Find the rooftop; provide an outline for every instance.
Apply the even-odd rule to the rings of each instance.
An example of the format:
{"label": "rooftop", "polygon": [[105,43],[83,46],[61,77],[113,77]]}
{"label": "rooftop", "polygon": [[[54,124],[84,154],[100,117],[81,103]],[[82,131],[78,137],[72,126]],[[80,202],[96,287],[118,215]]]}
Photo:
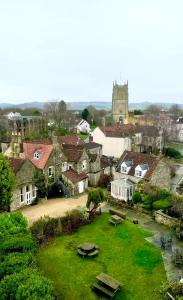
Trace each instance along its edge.
{"label": "rooftop", "polygon": [[64,176],[68,178],[71,182],[75,184],[83,180],[88,178],[88,177],[85,173],[81,173],[79,174],[75,171],[71,169],[69,170],[68,170],[64,172],[63,173]]}

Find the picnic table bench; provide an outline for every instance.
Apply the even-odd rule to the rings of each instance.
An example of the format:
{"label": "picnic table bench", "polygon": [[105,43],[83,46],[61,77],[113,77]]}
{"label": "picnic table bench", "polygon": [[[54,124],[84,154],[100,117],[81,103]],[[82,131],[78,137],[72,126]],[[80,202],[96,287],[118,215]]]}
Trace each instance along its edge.
{"label": "picnic table bench", "polygon": [[96,290],[102,292],[108,296],[112,298],[113,296],[114,298],[115,293],[120,289],[121,285],[119,282],[112,277],[104,273],[101,273],[96,277],[97,283],[94,283],[92,287]]}
{"label": "picnic table bench", "polygon": [[84,257],[88,256],[89,257],[93,257],[97,255],[98,255],[99,251],[99,247],[96,245],[92,243],[84,243],[77,246],[77,252],[80,256]]}
{"label": "picnic table bench", "polygon": [[112,215],[109,220],[110,223],[116,226],[117,225],[121,223],[122,223],[122,218],[117,215]]}

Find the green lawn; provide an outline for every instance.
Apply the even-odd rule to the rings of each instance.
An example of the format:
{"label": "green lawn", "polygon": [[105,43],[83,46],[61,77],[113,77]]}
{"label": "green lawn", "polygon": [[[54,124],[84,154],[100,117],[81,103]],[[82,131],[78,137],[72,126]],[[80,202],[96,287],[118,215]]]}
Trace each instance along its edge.
{"label": "green lawn", "polygon": [[[123,284],[122,290],[116,295],[115,299],[132,300],[155,300],[159,299],[157,292],[160,288],[162,282],[166,281],[166,277],[160,251],[143,238],[151,235],[127,220],[116,228],[108,223],[109,213],[104,213],[99,217],[97,217],[93,223],[83,227],[76,233],[72,235],[61,236],[55,240],[52,244],[40,249],[37,257],[39,265],[45,275],[54,281],[56,294],[60,296],[58,299],[77,300],[83,299],[84,300],[101,299],[90,288],[91,284],[95,281],[95,277],[102,271],[114,277]],[[98,245],[100,248],[99,256],[95,258],[80,258],[76,253],[76,246],[84,242],[92,242]]]}
{"label": "green lawn", "polygon": [[177,150],[182,154],[183,154],[183,146],[179,144],[174,143],[170,143],[166,146],[173,148]]}

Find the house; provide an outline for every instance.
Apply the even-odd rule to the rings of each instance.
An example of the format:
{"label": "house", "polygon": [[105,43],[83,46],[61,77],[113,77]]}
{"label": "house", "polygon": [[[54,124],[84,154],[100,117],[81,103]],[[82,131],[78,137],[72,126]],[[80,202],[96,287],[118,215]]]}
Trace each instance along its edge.
{"label": "house", "polygon": [[72,169],[70,169],[62,173],[62,178],[64,182],[67,186],[68,185],[70,192],[72,196],[78,194],[82,193],[86,191],[88,187],[88,177],[86,173],[82,172],[83,173],[78,173],[74,170]]}
{"label": "house", "polygon": [[57,137],[56,139],[50,140],[32,141],[28,142],[23,142],[23,150],[20,156],[23,159],[28,158],[35,166],[38,169],[47,176],[50,183],[52,183],[56,181],[60,178],[61,174],[61,170],[62,162],[61,160],[62,156],[62,152],[60,146],[57,142]]}
{"label": "house", "polygon": [[118,179],[111,182],[111,196],[116,199],[125,201],[126,202],[130,201],[135,190],[136,185],[132,180],[124,178],[125,179]]}
{"label": "house", "polygon": [[171,178],[169,166],[162,160],[157,157],[147,154],[128,151],[125,151],[119,160],[116,170],[113,175],[115,180],[123,178],[129,179],[136,183],[137,183],[142,179],[149,182],[153,185],[158,186],[162,188],[170,189],[170,182]]}
{"label": "house", "polygon": [[37,190],[33,183],[33,176],[36,168],[35,167],[30,160],[26,159],[14,158],[8,158],[9,161],[13,171],[15,175],[16,182],[16,186],[13,193],[13,197],[10,209],[12,210],[10,211],[16,210],[24,206],[29,205],[36,199],[37,194]]}
{"label": "house", "polygon": [[110,157],[118,158],[122,155],[125,150],[129,151],[144,152],[149,152],[162,150],[163,146],[163,141],[162,132],[159,132],[155,126],[140,125],[124,124],[117,124],[110,126],[101,128],[97,127],[92,133],[93,140],[94,142],[102,144],[103,148],[103,155]]}
{"label": "house", "polygon": [[99,155],[94,153],[90,153],[88,154],[89,158],[89,173],[88,171],[89,185],[92,186],[97,186],[98,182],[100,178],[101,172],[101,160]]}
{"label": "house", "polygon": [[96,127],[92,133],[93,140],[95,143],[99,143],[102,144],[102,149],[103,155],[112,157],[119,158],[125,150],[132,150],[132,136],[134,136],[137,134],[135,125],[131,125],[127,124],[128,125],[120,124],[114,124],[116,125],[105,127]]}
{"label": "house", "polygon": [[[86,191],[84,190],[88,188],[88,174],[90,166],[89,165],[89,157],[83,145],[76,145],[78,146],[73,145],[63,144],[62,147],[61,168],[62,173],[62,177],[64,181],[65,181],[67,177],[67,181],[71,184],[72,188],[72,193],[80,193]],[[84,183],[79,183],[82,181]]]}
{"label": "house", "polygon": [[90,133],[91,130],[90,125],[86,120],[82,119],[77,125],[76,127],[77,131],[77,133],[88,133],[86,134]]}

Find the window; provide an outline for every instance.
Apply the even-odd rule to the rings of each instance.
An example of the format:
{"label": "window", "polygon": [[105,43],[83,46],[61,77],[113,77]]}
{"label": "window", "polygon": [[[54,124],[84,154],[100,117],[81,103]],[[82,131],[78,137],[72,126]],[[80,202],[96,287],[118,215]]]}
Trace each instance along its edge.
{"label": "window", "polygon": [[127,168],[123,166],[121,168],[121,172],[126,173],[127,173]]}
{"label": "window", "polygon": [[142,171],[136,170],[135,175],[137,177],[142,177]]}
{"label": "window", "polygon": [[23,202],[24,202],[24,198],[23,189],[22,187],[20,190],[20,201]]}
{"label": "window", "polygon": [[41,152],[37,151],[34,153],[34,159],[35,159],[39,160],[40,158],[40,153]]}
{"label": "window", "polygon": [[53,176],[53,167],[51,165],[48,169],[48,176],[51,177]]}
{"label": "window", "polygon": [[86,161],[85,159],[82,163],[82,169],[85,170],[86,168]]}

